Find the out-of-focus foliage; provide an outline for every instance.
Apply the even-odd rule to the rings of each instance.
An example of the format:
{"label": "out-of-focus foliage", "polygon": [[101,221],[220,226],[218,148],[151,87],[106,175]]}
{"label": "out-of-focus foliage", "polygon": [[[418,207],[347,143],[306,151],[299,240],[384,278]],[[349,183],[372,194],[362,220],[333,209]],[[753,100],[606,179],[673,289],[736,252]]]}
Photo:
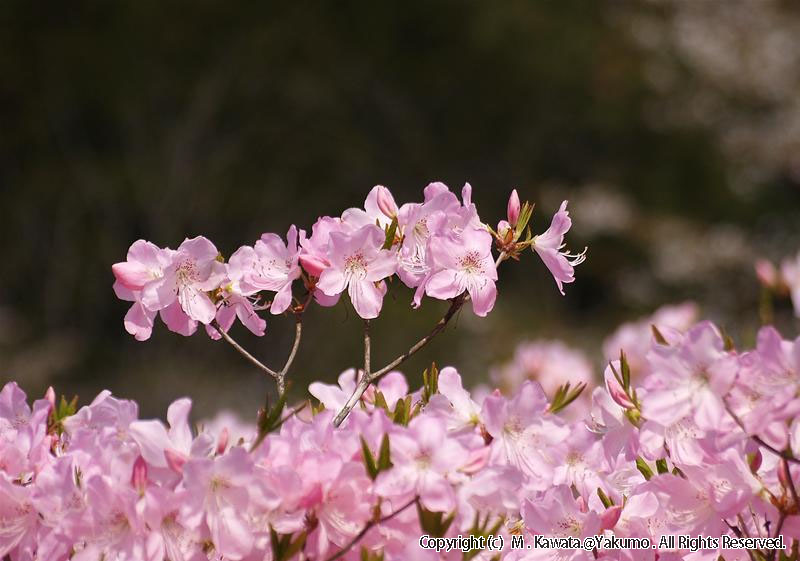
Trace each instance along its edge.
{"label": "out-of-focus foliage", "polygon": [[[210,343],[202,333],[186,340],[159,328],[148,345],[137,344],[122,330],[123,303],[112,296],[110,268],[140,236],[174,248],[187,236],[205,233],[227,254],[266,231],[284,233],[292,221],[307,229],[315,216],[360,204],[372,184],[388,184],[399,200],[417,199],[428,180],[442,180],[456,188],[469,179],[486,222],[502,218],[510,188],[538,204],[531,225],[540,232],[562,198],[569,198],[575,225],[570,246],[590,245],[588,259],[563,298],[532,257],[502,273],[498,306],[487,321],[475,322],[467,310],[455,323],[459,337],[443,335],[405,368],[411,377],[435,360],[455,364],[471,381],[485,380],[489,364],[508,356],[519,338],[564,336],[600,362],[599,341],[620,321],[648,312],[662,302],[693,298],[737,337],[751,337],[757,322],[758,290],[751,266],[756,255],[776,258],[800,246],[800,191],[792,162],[763,165],[776,141],[769,127],[749,126],[752,142],[733,156],[716,118],[687,121],[664,109],[684,102],[652,78],[662,68],[641,36],[672,37],[664,54],[682,72],[676,84],[724,95],[725,115],[741,115],[797,101],[788,97],[759,104],[718,81],[724,67],[674,39],[688,17],[698,34],[732,20],[722,3],[704,3],[704,11],[670,3],[585,2],[289,3],[76,3],[47,5],[12,0],[0,6],[0,250],[0,382],[15,378],[33,395],[53,383],[87,399],[102,386],[141,402],[146,413],[161,411],[174,397],[189,394],[204,412],[227,406],[255,412],[269,383],[222,343]],[[301,392],[310,379],[331,379],[360,359],[360,322],[343,303],[335,309],[310,312],[293,390]],[[373,362],[383,363],[417,338],[445,310],[430,304],[411,314],[408,291],[393,286],[382,319],[373,326]],[[268,317],[267,338],[258,340],[237,329],[236,338],[270,364],[278,364],[290,346],[291,320]],[[777,82],[799,75],[796,44],[778,40],[768,53],[783,66],[773,79],[762,64],[747,65],[755,84],[786,89]],[[786,2],[747,2],[747,9],[780,38],[796,26],[797,14]],[[720,48],[747,52],[760,46],[719,40]],[[727,34],[754,33],[732,22]]]}

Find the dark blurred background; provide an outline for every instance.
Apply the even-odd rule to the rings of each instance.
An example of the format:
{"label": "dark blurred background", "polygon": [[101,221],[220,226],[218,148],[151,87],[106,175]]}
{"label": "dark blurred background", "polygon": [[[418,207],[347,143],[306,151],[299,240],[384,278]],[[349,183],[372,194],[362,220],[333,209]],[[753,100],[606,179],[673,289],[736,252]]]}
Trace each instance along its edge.
{"label": "dark blurred background", "polygon": [[[572,249],[590,248],[564,298],[535,256],[502,268],[499,305],[485,321],[463,311],[456,324],[404,368],[413,381],[430,361],[456,365],[474,384],[484,380],[490,364],[507,358],[520,339],[562,337],[600,363],[600,341],[620,322],[646,314],[662,303],[692,299],[741,341],[750,341],[758,325],[759,289],[751,268],[756,256],[779,258],[800,248],[800,4],[776,0],[512,2],[305,2],[3,2],[0,12],[0,339],[0,383],[14,378],[33,396],[50,386],[88,402],[102,387],[139,401],[145,416],[161,415],[173,398],[190,395],[203,415],[228,407],[252,414],[270,384],[222,342],[210,342],[202,331],[186,339],[157,326],[150,342],[138,343],[122,329],[127,304],[114,298],[110,268],[138,237],[175,248],[186,236],[208,235],[226,255],[268,231],[284,234],[291,222],[309,229],[315,217],[360,205],[373,184],[387,184],[400,202],[419,199],[427,182],[440,179],[457,191],[469,180],[483,220],[496,224],[512,187],[537,204],[532,227],[541,233],[561,200],[568,197],[575,224],[567,239]],[[339,372],[361,360],[360,322],[347,305],[310,312],[303,349],[294,375],[297,398],[313,378],[334,381]],[[432,325],[447,305],[431,301],[411,314],[410,291],[395,285],[374,328],[374,363],[388,361]],[[291,319],[269,316],[267,337],[257,339],[238,326],[234,335],[264,361],[277,366],[290,346]],[[778,319],[789,333],[797,330],[786,303],[778,303]]]}

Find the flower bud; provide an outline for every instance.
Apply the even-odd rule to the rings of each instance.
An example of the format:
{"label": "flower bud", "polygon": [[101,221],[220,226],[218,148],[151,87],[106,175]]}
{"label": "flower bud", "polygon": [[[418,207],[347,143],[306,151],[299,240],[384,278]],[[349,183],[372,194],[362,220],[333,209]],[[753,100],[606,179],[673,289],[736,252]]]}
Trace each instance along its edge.
{"label": "flower bud", "polygon": [[761,454],[760,450],[756,450],[755,454],[748,455],[749,461],[749,466],[752,472],[755,473],[758,471],[761,466],[763,458],[762,454]]}
{"label": "flower bud", "polygon": [[600,515],[601,527],[604,530],[608,530],[613,529],[617,522],[618,522],[621,515],[622,507],[619,505],[613,505],[608,508]]}
{"label": "flower bud", "polygon": [[44,398],[50,403],[51,410],[55,410],[56,406],[56,398],[55,391],[51,385],[46,391]]}
{"label": "flower bud", "polygon": [[315,277],[319,277],[322,271],[328,268],[330,265],[327,261],[320,257],[309,254],[304,254],[299,256],[299,262],[309,275]]}
{"label": "flower bud", "polygon": [[147,465],[142,455],[138,456],[133,465],[131,480],[131,484],[139,493],[143,493],[147,485]]}
{"label": "flower bud", "polygon": [[608,392],[611,397],[618,405],[624,409],[632,409],[636,407],[627,395],[614,374],[612,367],[619,373],[621,366],[619,361],[613,361],[605,368],[604,376]]}
{"label": "flower bud", "polygon": [[511,226],[516,226],[519,219],[521,206],[519,197],[516,189],[512,190],[512,191],[508,201],[507,208],[507,219]]}
{"label": "flower bud", "polygon": [[218,438],[216,450],[216,455],[220,455],[224,453],[227,447],[230,435],[229,431],[227,427],[224,427],[220,433]]}
{"label": "flower bud", "polygon": [[763,259],[758,259],[755,264],[755,270],[757,278],[762,285],[768,288],[775,287],[778,283],[778,276],[779,274],[776,268],[770,261]]}
{"label": "flower bud", "polygon": [[390,192],[385,186],[377,186],[377,205],[380,211],[389,218],[393,218],[397,215],[398,209],[397,205]]}

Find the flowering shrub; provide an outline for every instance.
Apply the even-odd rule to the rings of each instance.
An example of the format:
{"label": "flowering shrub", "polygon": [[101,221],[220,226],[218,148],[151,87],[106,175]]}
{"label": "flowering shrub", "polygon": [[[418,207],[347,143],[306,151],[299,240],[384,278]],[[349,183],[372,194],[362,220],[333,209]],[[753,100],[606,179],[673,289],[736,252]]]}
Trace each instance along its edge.
{"label": "flowering shrub", "polygon": [[[493,229],[480,222],[467,185],[460,201],[442,184],[426,187],[424,202],[398,206],[386,188],[374,188],[362,209],[349,209],[339,218],[319,218],[310,235],[291,227],[286,242],[270,233],[224,260],[205,238],[188,239],[175,251],[140,240],[132,245],[126,261],[113,266],[116,294],[132,303],[124,327],[139,340],[148,339],[157,314],[170,330],[189,336],[202,324],[211,338],[222,339],[277,382],[278,400],[261,410],[253,427],[224,417],[190,428],[190,400],[178,399],[167,410],[167,422],[138,419],[137,404],[102,393],[81,409],[50,391],[32,404],[13,381],[0,390],[0,557],[13,560],[146,561],[248,560],[563,559],[778,559],[774,543],[763,538],[784,536],[781,559],[798,557],[800,505],[794,480],[800,470],[792,451],[800,449],[800,340],[786,341],[771,327],[762,328],[754,349],[740,350],[711,322],[695,323],[692,306],[664,310],[652,321],[626,325],[605,344],[610,357],[602,385],[582,393],[592,383],[591,368],[583,356],[553,342],[522,346],[513,363],[498,370],[494,379],[509,391],[469,392],[455,368],[428,368],[414,391],[396,367],[445,328],[450,318],[468,301],[478,316],[490,313],[496,297],[497,266],[531,248],[542,257],[561,291],[584,256],[563,251],[563,237],[571,225],[564,203],[543,235],[533,237],[528,228],[532,207],[511,194],[507,219]],[[313,402],[287,405],[286,378],[300,345],[303,313],[312,302],[330,306],[344,291],[364,324],[364,367],[343,372],[336,383],[314,382],[309,388]],[[371,369],[369,321],[379,315],[388,279],[395,276],[414,290],[413,305],[420,306],[424,297],[451,301],[445,316],[416,345],[382,368]],[[293,314],[297,319],[296,342],[283,368],[272,370],[236,343],[227,332],[236,319],[259,336],[265,332],[264,312]],[[667,534],[731,538],[698,546],[660,542]],[[610,549],[603,537],[646,539],[644,549]],[[570,539],[594,539],[594,547],[577,547]],[[545,550],[535,536],[554,538]],[[303,286],[305,294],[296,298],[294,281]],[[471,536],[470,549],[456,536]]]}

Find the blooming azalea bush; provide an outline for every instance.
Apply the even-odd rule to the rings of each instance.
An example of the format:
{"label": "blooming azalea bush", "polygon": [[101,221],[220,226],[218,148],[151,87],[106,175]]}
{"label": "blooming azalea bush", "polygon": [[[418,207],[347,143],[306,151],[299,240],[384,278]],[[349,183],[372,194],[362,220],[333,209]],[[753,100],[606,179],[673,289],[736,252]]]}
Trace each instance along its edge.
{"label": "blooming azalea bush", "polygon": [[[190,427],[191,400],[179,399],[168,408],[166,421],[139,419],[137,405],[104,392],[82,408],[50,391],[32,404],[13,381],[0,390],[0,557],[18,561],[47,560],[246,561],[458,559],[797,559],[800,540],[800,504],[795,483],[800,471],[794,451],[800,450],[800,339],[786,341],[773,327],[763,327],[754,349],[739,350],[713,323],[699,322],[692,304],[664,309],[649,319],[624,326],[604,344],[609,363],[596,387],[590,360],[559,342],[545,341],[521,345],[512,362],[491,373],[497,389],[469,391],[455,368],[428,368],[413,388],[397,367],[439,333],[466,303],[478,317],[490,313],[495,302],[498,266],[532,248],[543,260],[561,291],[585,256],[563,250],[563,239],[571,224],[564,202],[543,234],[530,233],[532,206],[511,193],[507,216],[495,229],[480,221],[467,184],[460,200],[445,186],[437,182],[426,187],[423,202],[398,205],[384,186],[371,190],[363,209],[349,209],[340,218],[322,217],[308,233],[292,226],[285,240],[271,233],[224,259],[210,241],[200,237],[184,241],[175,251],[137,240],[124,261],[113,266],[117,296],[132,303],[123,323],[137,340],[148,339],[158,315],[169,330],[191,336],[201,324],[212,339],[222,339],[276,382],[278,398],[263,408],[252,425],[224,416]],[[301,342],[303,314],[310,305],[332,306],[344,292],[364,324],[364,363],[341,374],[335,384],[323,379],[310,385],[311,400],[289,405],[286,385]],[[370,321],[378,317],[390,278],[413,289],[412,306],[421,306],[426,297],[451,303],[441,320],[411,348],[381,368],[372,369]],[[784,550],[766,549],[765,542],[741,541],[742,550],[710,545],[694,552],[682,545],[640,549],[568,548],[556,541],[553,549],[529,548],[536,535],[557,538],[648,538],[655,547],[665,534],[741,538],[784,537]],[[237,343],[228,332],[237,319],[257,336],[265,334],[267,314],[291,314],[297,319],[295,344],[282,368],[269,368]],[[439,551],[428,546],[456,536],[501,537],[505,546]]]}

